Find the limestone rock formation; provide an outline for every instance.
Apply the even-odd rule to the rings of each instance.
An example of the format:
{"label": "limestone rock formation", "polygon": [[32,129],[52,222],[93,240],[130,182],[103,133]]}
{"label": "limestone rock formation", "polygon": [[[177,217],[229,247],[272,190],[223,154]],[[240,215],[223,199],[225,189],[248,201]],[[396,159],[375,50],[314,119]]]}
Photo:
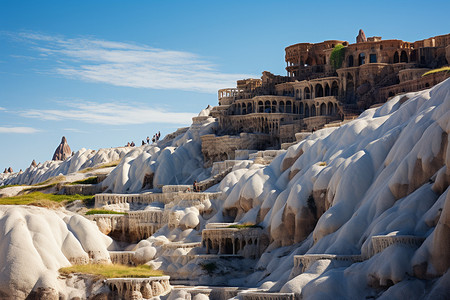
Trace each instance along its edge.
{"label": "limestone rock formation", "polygon": [[446,199],[445,204],[438,223],[435,230],[434,235],[433,241],[431,249],[431,262],[440,276],[449,270],[450,264],[450,254],[448,250],[448,247],[450,243],[450,193],[448,193]]}
{"label": "limestone rock formation", "polygon": [[64,160],[71,156],[72,152],[69,146],[65,137],[66,136],[63,136],[60,144],[55,151],[52,160],[56,161],[57,160]]}
{"label": "limestone rock formation", "polygon": [[30,166],[32,167],[36,167],[37,165],[36,160],[35,162],[34,158]]}
{"label": "limestone rock formation", "polygon": [[13,173],[13,171],[12,167],[9,167],[7,171],[10,173]]}
{"label": "limestone rock formation", "polygon": [[356,38],[356,42],[358,43],[367,42],[367,39],[363,30],[361,29],[360,29],[357,37]]}

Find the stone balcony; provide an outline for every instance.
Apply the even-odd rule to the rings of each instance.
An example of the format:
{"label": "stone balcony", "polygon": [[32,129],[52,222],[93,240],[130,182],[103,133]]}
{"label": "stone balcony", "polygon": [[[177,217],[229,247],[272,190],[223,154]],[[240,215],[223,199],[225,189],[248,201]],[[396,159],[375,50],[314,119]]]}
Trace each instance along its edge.
{"label": "stone balcony", "polygon": [[425,238],[417,236],[409,235],[396,235],[393,233],[388,235],[384,235],[372,236],[371,240],[372,242],[372,251],[371,256],[376,255],[374,254],[380,253],[390,246],[395,245],[401,245],[406,247],[415,248],[419,248],[425,240]]}
{"label": "stone balcony", "polygon": [[269,244],[269,239],[263,229],[251,227],[243,228],[231,228],[227,226],[232,225],[232,224],[221,223],[214,228],[214,224],[208,224],[211,225],[202,231],[202,244],[206,251],[207,254],[230,255],[241,255],[248,258],[258,258],[262,254]]}
{"label": "stone balcony", "polygon": [[[164,193],[150,193],[152,192],[137,194],[114,194],[104,193],[95,195],[95,208],[101,207],[106,205],[117,204],[119,205],[124,204],[147,205],[154,203],[159,203],[168,204],[177,199],[195,200],[216,199],[222,193],[200,193],[184,192],[187,188],[193,186],[187,185],[180,186],[170,186],[167,188],[168,192]],[[180,189],[185,189],[184,191],[180,191]]]}
{"label": "stone balcony", "polygon": [[106,279],[105,284],[109,286],[112,292],[112,299],[147,299],[155,297],[162,296],[167,294],[171,291],[171,287],[169,282],[170,276],[157,276],[153,277],[143,278],[122,278]]}
{"label": "stone balcony", "polygon": [[361,262],[364,260],[361,255],[346,255],[324,254],[307,254],[303,255],[294,255],[294,266],[290,277],[294,277],[300,274],[305,272],[311,265],[320,260],[328,260],[336,262],[340,267],[349,266],[354,263]]}

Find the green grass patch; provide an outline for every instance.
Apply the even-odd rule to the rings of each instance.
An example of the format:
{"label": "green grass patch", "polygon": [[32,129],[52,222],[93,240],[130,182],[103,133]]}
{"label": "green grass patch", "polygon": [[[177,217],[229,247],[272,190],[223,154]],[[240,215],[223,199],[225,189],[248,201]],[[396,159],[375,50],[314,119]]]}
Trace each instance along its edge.
{"label": "green grass patch", "polygon": [[0,186],[0,189],[3,189],[11,187],[19,186],[23,186],[24,185],[14,184],[12,185],[8,185]]}
{"label": "green grass patch", "polygon": [[31,185],[33,186],[37,186],[50,185],[56,185],[58,183],[62,182],[66,180],[65,176],[61,175],[58,176],[54,177],[53,177],[46,180],[42,182],[35,184]]}
{"label": "green grass patch", "polygon": [[99,167],[99,169],[103,168],[116,167],[120,162],[120,160],[115,160],[117,161],[114,161],[104,164]]}
{"label": "green grass patch", "polygon": [[98,177],[96,176],[92,176],[94,177],[89,177],[82,180],[75,181],[71,183],[70,184],[70,185],[85,184],[97,184],[98,182]]}
{"label": "green grass patch", "polygon": [[26,194],[10,197],[0,198],[0,205],[33,205],[47,207],[55,205],[50,205],[50,203],[61,203],[59,204],[69,203],[75,200],[85,200],[93,197],[92,196],[78,195],[63,195],[47,194],[39,192],[34,192]]}
{"label": "green grass patch", "polygon": [[160,276],[164,275],[162,271],[157,270],[153,270],[150,266],[145,265],[141,265],[134,267],[116,264],[87,264],[85,265],[72,265],[74,266],[59,269],[59,273],[66,275],[74,273],[90,274],[105,278],[144,278],[156,276]]}
{"label": "green grass patch", "polygon": [[443,67],[435,69],[425,72],[422,76],[422,77],[436,73],[443,72],[450,73],[450,66],[445,66],[447,67]]}
{"label": "green grass patch", "polygon": [[337,69],[341,67],[344,59],[345,57],[345,53],[346,47],[341,44],[337,44],[333,49],[330,55],[330,62],[334,69]]}
{"label": "green grass patch", "polygon": [[90,209],[92,210],[87,211],[85,215],[105,214],[112,214],[127,215],[127,213],[123,212],[119,212],[108,210],[94,209]]}
{"label": "green grass patch", "polygon": [[115,167],[120,163],[120,160],[116,160],[108,163],[102,164],[98,166],[93,167],[89,167],[79,171],[79,173],[86,173],[95,170],[104,168]]}
{"label": "green grass patch", "polygon": [[262,229],[263,227],[259,225],[249,223],[246,223],[242,224],[235,224],[227,226],[226,228],[235,228],[239,229],[250,228],[260,228]]}
{"label": "green grass patch", "polygon": [[34,186],[24,189],[20,192],[20,194],[24,194],[28,193],[37,192],[41,191],[46,190],[53,187],[57,185],[59,183],[51,183],[53,184],[48,184],[40,186]]}

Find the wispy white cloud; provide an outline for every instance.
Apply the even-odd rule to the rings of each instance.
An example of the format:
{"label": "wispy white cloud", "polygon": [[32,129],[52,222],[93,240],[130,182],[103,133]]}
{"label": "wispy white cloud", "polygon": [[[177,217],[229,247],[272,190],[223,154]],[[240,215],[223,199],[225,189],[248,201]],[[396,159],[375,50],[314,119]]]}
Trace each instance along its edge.
{"label": "wispy white cloud", "polygon": [[88,132],[75,128],[64,128],[63,131],[66,131],[78,133],[86,133]]}
{"label": "wispy white cloud", "polygon": [[34,118],[42,120],[51,120],[55,121],[72,120],[94,124],[117,125],[127,125],[153,123],[184,124],[190,124],[192,118],[196,114],[183,112],[170,112],[139,104],[135,105],[130,105],[118,103],[98,103],[83,101],[76,101],[76,103],[61,103],[67,107],[60,109],[30,109],[17,112],[22,117]]}
{"label": "wispy white cloud", "polygon": [[30,127],[6,127],[0,126],[0,133],[4,133],[23,134],[31,134],[39,132],[40,130]]}
{"label": "wispy white cloud", "polygon": [[164,89],[173,89],[215,93],[218,89],[235,86],[236,80],[255,76],[247,74],[232,74],[220,72],[215,65],[190,52],[168,50],[130,43],[106,41],[87,37],[70,39],[62,37],[33,33],[25,33],[21,32],[14,37],[29,42],[36,51],[41,55],[54,58],[55,64],[52,70],[57,73],[68,77],[93,82],[100,82],[114,85],[141,88]]}
{"label": "wispy white cloud", "polygon": [[0,111],[6,111],[6,108],[2,107],[0,107]]}

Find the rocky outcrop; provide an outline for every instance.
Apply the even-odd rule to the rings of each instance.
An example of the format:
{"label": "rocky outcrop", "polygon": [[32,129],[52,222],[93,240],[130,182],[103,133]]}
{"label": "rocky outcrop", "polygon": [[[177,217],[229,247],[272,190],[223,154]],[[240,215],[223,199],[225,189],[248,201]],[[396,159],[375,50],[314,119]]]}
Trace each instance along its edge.
{"label": "rocky outcrop", "polygon": [[60,144],[55,151],[55,152],[52,159],[54,161],[61,160],[65,160],[72,155],[72,152],[69,146],[65,137],[66,136],[63,136]]}
{"label": "rocky outcrop", "polygon": [[356,42],[358,43],[367,42],[367,39],[363,30],[361,29],[360,28],[358,36],[356,38]]}
{"label": "rocky outcrop", "polygon": [[32,167],[36,167],[37,165],[36,160],[35,162],[34,158],[30,166]]}
{"label": "rocky outcrop", "polygon": [[450,254],[448,250],[448,246],[450,245],[450,193],[448,193],[446,199],[445,204],[434,233],[434,237],[432,242],[431,253],[431,262],[438,273],[439,274],[443,274],[449,270],[450,266]]}

